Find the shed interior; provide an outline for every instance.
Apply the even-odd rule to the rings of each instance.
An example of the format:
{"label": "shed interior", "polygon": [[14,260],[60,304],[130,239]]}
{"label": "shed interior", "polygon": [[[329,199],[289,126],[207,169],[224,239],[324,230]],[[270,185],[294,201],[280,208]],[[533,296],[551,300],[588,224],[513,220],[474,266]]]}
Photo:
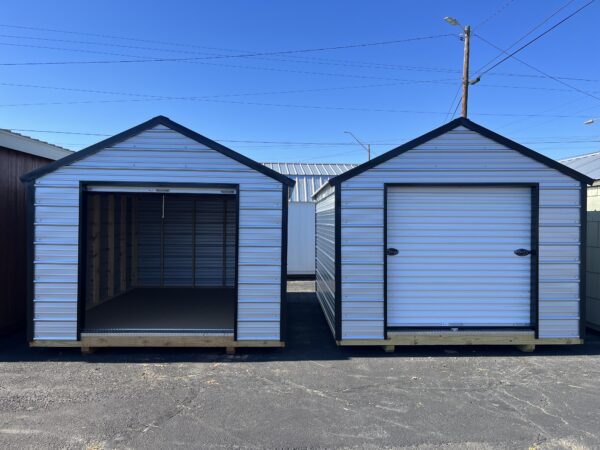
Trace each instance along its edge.
{"label": "shed interior", "polygon": [[85,248],[82,257],[85,261],[85,303],[82,331],[87,333],[160,332],[233,333],[236,303],[237,233],[237,195],[226,194],[110,192],[85,192],[85,203],[83,223],[85,227]]}

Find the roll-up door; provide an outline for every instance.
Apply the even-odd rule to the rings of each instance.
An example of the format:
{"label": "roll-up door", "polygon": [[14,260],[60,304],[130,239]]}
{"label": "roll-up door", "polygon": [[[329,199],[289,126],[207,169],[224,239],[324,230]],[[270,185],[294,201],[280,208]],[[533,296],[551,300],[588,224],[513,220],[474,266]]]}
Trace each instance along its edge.
{"label": "roll-up door", "polygon": [[532,187],[523,186],[474,186],[465,187],[449,186],[397,186],[387,188],[387,319],[388,327],[522,327],[531,325]]}

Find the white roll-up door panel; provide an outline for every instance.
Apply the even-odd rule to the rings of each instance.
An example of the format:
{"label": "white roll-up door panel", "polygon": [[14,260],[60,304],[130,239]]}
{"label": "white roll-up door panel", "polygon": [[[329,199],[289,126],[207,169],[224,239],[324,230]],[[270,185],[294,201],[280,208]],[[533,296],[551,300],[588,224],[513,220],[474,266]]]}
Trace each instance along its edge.
{"label": "white roll-up door panel", "polygon": [[459,187],[448,186],[430,187],[388,187],[387,200],[387,248],[398,249],[397,256],[387,256],[387,318],[389,327],[485,327],[530,326],[531,317],[531,256],[516,256],[515,249],[531,250],[531,187],[489,187],[485,186]]}

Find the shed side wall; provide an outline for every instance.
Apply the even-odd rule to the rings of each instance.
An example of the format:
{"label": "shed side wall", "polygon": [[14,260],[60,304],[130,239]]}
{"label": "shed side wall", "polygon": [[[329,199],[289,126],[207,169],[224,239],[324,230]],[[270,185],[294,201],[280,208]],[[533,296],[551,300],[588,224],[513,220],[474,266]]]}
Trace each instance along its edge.
{"label": "shed side wall", "polygon": [[380,339],[384,337],[384,183],[540,183],[539,236],[539,300],[539,338],[579,337],[579,289],[580,185],[578,181],[466,128],[459,127],[342,183],[341,223],[342,229],[342,339]]}
{"label": "shed side wall", "polygon": [[317,197],[316,212],[316,294],[327,321],[334,335],[335,335],[335,297],[336,293],[335,246],[335,188],[328,187],[323,189]]}
{"label": "shed side wall", "polygon": [[600,329],[600,186],[593,186],[588,188],[587,223],[587,283],[586,287],[587,293],[587,309],[586,318],[588,323],[596,329]]}
{"label": "shed side wall", "polygon": [[280,327],[282,208],[281,183],[163,126],[158,126],[111,147],[39,178],[35,181],[34,259],[34,340],[77,340],[77,292],[79,189],[79,181],[109,181],[183,183],[239,183],[240,221],[239,235],[238,340],[280,340]]}
{"label": "shed side wall", "polygon": [[0,147],[0,247],[3,253],[0,263],[0,334],[11,332],[25,323],[26,313],[27,261],[26,236],[27,186],[20,181],[19,176],[51,162],[51,160],[6,148]]}

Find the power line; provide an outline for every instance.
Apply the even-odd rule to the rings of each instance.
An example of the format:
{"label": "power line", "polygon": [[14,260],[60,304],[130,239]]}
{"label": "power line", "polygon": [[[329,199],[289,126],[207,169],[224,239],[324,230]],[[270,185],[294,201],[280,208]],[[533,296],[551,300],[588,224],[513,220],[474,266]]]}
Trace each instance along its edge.
{"label": "power line", "polygon": [[[292,56],[293,59],[257,58],[269,61],[300,62],[366,68],[447,73],[459,73],[461,70],[443,68],[399,65],[386,63],[378,63],[340,59]],[[147,42],[156,44],[234,52],[241,52],[236,50],[195,45],[124,37],[100,34],[76,32],[65,30],[56,30],[34,27],[28,27],[0,24],[1,27],[41,31],[90,36],[141,42]],[[104,42],[96,42],[59,39],[32,36],[4,35],[0,36],[9,38],[38,40],[93,45],[108,46],[156,51],[223,56],[212,53],[192,51],[124,45]],[[533,78],[543,78],[539,75],[497,72],[489,75],[499,76]],[[600,80],[577,77],[555,77],[557,78],[575,81],[600,82]],[[30,46],[34,48],[43,48],[68,51],[80,51],[82,50],[55,47]],[[138,57],[137,55],[127,55],[103,52],[96,52],[89,50],[84,50],[88,53],[110,54],[119,56]],[[538,28],[550,18],[548,18],[531,31]],[[518,42],[532,32],[530,32],[515,42]],[[2,43],[2,45],[18,45],[11,43]],[[27,46],[22,44],[19,46]]]}
{"label": "power line", "polygon": [[507,2],[502,5],[499,9],[494,12],[489,16],[474,27],[476,29],[478,29],[487,23],[500,14],[514,2],[514,0],[508,0]]}
{"label": "power line", "polygon": [[[512,48],[546,23],[552,18],[576,0],[569,0],[568,2],[555,11],[541,22],[531,29],[526,33],[518,39],[511,44],[506,50],[507,51]],[[479,73],[503,55],[506,52],[501,52],[477,70],[473,73]]]}
{"label": "power line", "polygon": [[595,0],[592,0],[587,3],[551,27],[542,33],[526,43],[490,67],[479,73],[479,78],[512,57],[555,29],[562,24],[577,14],[581,11],[595,2]]}
{"label": "power line", "polygon": [[[527,66],[548,78],[553,80],[563,85],[568,87],[573,90],[600,101],[600,97],[594,95],[588,91],[583,90],[575,86],[549,74],[545,72],[518,58],[514,57],[515,60]],[[502,52],[506,53],[504,50],[484,38],[480,35],[475,35],[480,39],[489,45],[501,51]],[[511,56],[510,54],[507,58]],[[590,2],[588,5],[592,3]]]}
{"label": "power line", "polygon": [[0,66],[20,66],[43,65],[62,65],[85,64],[111,64],[134,63],[161,62],[179,62],[205,60],[236,58],[248,58],[266,56],[271,56],[295,54],[338,50],[356,48],[361,48],[419,41],[451,36],[451,33],[442,34],[376,42],[344,45],[293,50],[266,52],[243,53],[231,55],[215,55],[199,57],[177,58],[156,58],[125,60],[127,59],[117,60],[75,61],[36,61],[13,63],[0,63]]}

